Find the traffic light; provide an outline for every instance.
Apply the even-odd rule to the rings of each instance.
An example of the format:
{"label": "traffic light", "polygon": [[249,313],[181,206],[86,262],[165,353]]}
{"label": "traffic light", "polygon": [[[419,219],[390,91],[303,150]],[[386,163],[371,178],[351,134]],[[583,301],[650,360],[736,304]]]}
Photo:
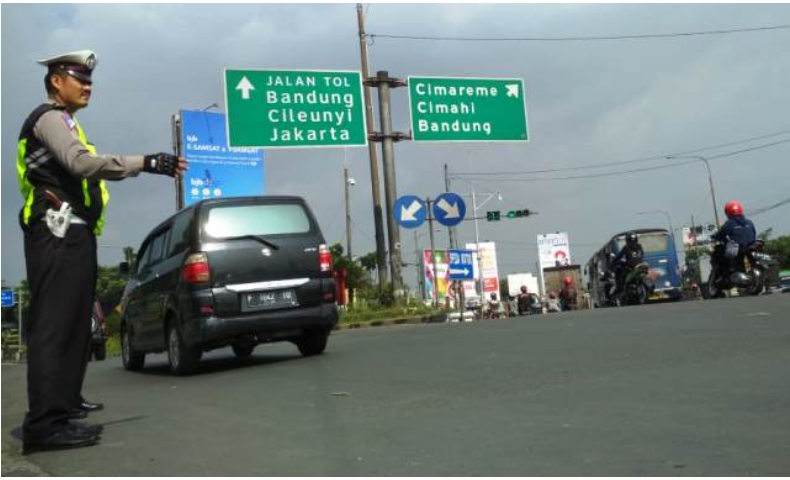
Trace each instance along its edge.
{"label": "traffic light", "polygon": [[531,211],[528,209],[524,209],[522,210],[513,210],[508,212],[507,216],[512,219],[514,218],[518,218],[527,217],[531,215]]}
{"label": "traffic light", "polygon": [[[520,210],[512,210],[506,213],[506,218],[512,219],[528,217],[537,213],[527,209]],[[487,221],[497,221],[501,220],[501,211],[487,211]]]}

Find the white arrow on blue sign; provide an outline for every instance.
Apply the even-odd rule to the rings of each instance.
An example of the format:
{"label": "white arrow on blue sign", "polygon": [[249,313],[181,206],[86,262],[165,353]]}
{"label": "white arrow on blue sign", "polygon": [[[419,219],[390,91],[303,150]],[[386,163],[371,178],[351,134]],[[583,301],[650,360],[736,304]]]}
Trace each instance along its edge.
{"label": "white arrow on blue sign", "polygon": [[404,195],[396,200],[393,207],[393,214],[397,223],[405,228],[417,228],[426,220],[427,212],[425,202],[418,197],[413,195]]}
{"label": "white arrow on blue sign", "polygon": [[449,250],[450,259],[448,267],[451,280],[468,280],[474,278],[474,252],[471,250]]}
{"label": "white arrow on blue sign", "polygon": [[0,298],[2,307],[13,307],[15,304],[16,296],[14,290],[2,290]]}
{"label": "white arrow on blue sign", "polygon": [[464,219],[466,212],[466,208],[465,203],[459,195],[451,192],[440,194],[434,201],[433,208],[433,215],[437,222],[444,226],[451,227],[459,224]]}

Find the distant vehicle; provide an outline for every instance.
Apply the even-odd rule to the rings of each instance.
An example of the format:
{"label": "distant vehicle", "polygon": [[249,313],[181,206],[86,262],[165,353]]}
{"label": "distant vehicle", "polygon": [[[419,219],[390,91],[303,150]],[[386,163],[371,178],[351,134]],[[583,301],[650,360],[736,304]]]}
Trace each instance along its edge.
{"label": "distant vehicle", "polygon": [[94,303],[91,319],[91,355],[93,359],[100,361],[106,359],[106,323],[104,314],[100,303],[97,298]]}
{"label": "distant vehicle", "polygon": [[176,374],[187,374],[196,370],[203,352],[230,345],[239,358],[249,357],[258,343],[284,341],[294,342],[304,357],[324,352],[330,332],[338,320],[331,255],[312,212],[301,197],[263,196],[203,200],[194,204],[164,221],[147,236],[140,247],[137,262],[123,296],[120,331],[123,363],[128,370],[141,370],[147,353],[167,351],[171,371]]}
{"label": "distant vehicle", "polygon": [[[681,278],[677,256],[673,238],[666,229],[639,229],[634,231],[637,235],[644,252],[643,261],[647,264],[648,268],[646,275],[652,283],[653,289],[646,300],[651,301],[664,299],[677,300],[681,299]],[[614,236],[607,242],[590,258],[585,267],[588,279],[588,286],[594,307],[612,306],[614,301],[608,297],[607,286],[614,280],[610,270],[610,259],[620,251],[625,244],[625,236],[627,231]]]}
{"label": "distant vehicle", "polygon": [[783,293],[790,293],[790,270],[785,270],[780,272],[780,282],[779,287]]}

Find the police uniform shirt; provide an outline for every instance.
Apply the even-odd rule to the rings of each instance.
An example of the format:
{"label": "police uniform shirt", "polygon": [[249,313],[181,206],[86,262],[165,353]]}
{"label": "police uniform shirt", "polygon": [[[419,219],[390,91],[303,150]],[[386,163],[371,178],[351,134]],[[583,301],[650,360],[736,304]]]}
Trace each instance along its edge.
{"label": "police uniform shirt", "polygon": [[33,129],[33,133],[52,153],[57,161],[68,171],[76,177],[91,179],[100,179],[117,180],[138,175],[143,169],[143,156],[99,155],[92,154],[82,142],[79,137],[77,122],[69,113],[61,109],[54,109],[43,114],[36,123]]}

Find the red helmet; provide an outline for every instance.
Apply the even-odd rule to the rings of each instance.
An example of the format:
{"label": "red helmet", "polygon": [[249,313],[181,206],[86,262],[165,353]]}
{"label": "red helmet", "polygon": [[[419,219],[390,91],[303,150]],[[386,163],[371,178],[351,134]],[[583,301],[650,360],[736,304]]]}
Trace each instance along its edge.
{"label": "red helmet", "polygon": [[565,276],[562,281],[564,285],[569,286],[573,284],[573,279],[569,276]]}
{"label": "red helmet", "polygon": [[738,201],[730,201],[726,203],[724,210],[728,218],[735,217],[739,217],[743,216],[744,212],[743,205]]}

